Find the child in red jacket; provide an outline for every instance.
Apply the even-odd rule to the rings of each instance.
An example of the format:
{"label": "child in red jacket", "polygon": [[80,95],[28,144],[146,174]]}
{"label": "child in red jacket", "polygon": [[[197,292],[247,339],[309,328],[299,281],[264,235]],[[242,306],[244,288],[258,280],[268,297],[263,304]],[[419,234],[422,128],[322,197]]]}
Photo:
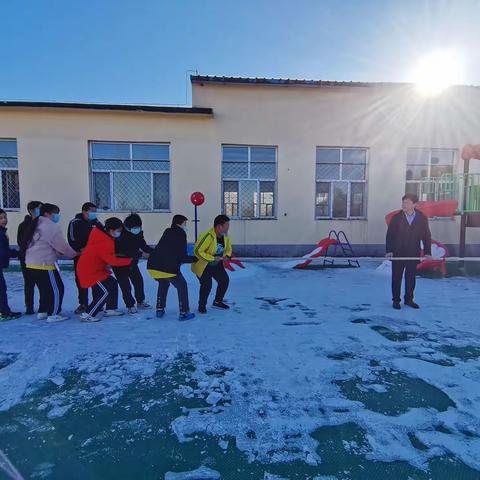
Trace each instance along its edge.
{"label": "child in red jacket", "polygon": [[99,320],[96,316],[106,303],[106,316],[116,316],[124,314],[117,309],[118,305],[118,283],[111,273],[109,266],[129,266],[132,260],[128,258],[119,258],[115,256],[115,248],[114,239],[119,237],[124,226],[120,219],[113,217],[106,220],[104,230],[98,227],[92,230],[86,246],[83,251],[77,265],[77,273],[81,288],[92,288],[93,299],[85,311],[80,317],[82,322],[95,322]]}

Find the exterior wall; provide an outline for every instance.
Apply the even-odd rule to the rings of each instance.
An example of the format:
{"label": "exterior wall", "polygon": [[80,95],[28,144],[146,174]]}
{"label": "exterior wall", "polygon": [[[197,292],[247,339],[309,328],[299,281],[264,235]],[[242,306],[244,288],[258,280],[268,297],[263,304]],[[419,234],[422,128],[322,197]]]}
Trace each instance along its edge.
{"label": "exterior wall", "polygon": [[[384,215],[399,207],[401,197],[404,192],[407,148],[416,147],[458,149],[456,170],[461,171],[460,148],[467,143],[478,143],[480,127],[480,89],[473,87],[458,87],[431,101],[422,100],[410,88],[402,86],[338,87],[250,86],[208,84],[193,84],[193,106],[213,108],[214,117],[152,113],[30,108],[0,108],[0,138],[17,138],[21,204],[37,199],[59,204],[62,210],[62,223],[65,228],[68,221],[90,197],[88,153],[88,140],[115,141],[169,142],[171,146],[171,213],[142,213],[147,241],[155,243],[175,212],[193,218],[193,209],[188,198],[193,191],[200,190],[206,195],[206,204],[200,208],[200,230],[209,227],[213,218],[221,209],[221,144],[272,145],[277,147],[278,174],[277,181],[277,220],[234,220],[230,230],[239,254],[302,255],[332,229],[343,229],[361,254],[382,254],[385,231]],[[315,220],[315,150],[317,146],[364,147],[369,149],[367,171],[368,191],[367,220]],[[459,220],[442,219],[431,222],[433,238],[447,244],[458,244]],[[9,212],[11,238],[24,212]],[[470,245],[480,245],[480,229],[469,229],[467,240]],[[116,214],[109,212],[99,215],[103,219]],[[193,240],[194,227],[190,227],[189,240]],[[480,171],[480,161],[471,164]]]}

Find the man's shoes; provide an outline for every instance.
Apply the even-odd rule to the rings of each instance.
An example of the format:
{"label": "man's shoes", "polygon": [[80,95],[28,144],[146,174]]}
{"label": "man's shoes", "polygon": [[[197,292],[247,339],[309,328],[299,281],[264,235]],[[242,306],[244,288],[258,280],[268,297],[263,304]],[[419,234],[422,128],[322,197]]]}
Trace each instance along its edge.
{"label": "man's shoes", "polygon": [[99,322],[100,320],[100,318],[96,317],[94,317],[85,312],[80,315],[80,321],[84,323],[92,323]]}
{"label": "man's shoes", "polygon": [[84,305],[80,305],[75,309],[74,314],[79,315],[85,312],[86,310],[86,306]]}
{"label": "man's shoes", "polygon": [[38,313],[37,314],[37,320],[44,320],[48,318],[48,313],[46,312],[40,312]]}
{"label": "man's shoes", "polygon": [[180,313],[179,318],[180,321],[185,321],[190,320],[194,318],[195,318],[195,314],[191,312],[187,312],[183,313]]}
{"label": "man's shoes", "polygon": [[124,314],[124,312],[120,310],[116,309],[107,309],[109,310],[105,310],[105,316],[109,317],[118,316],[123,316]]}
{"label": "man's shoes", "polygon": [[127,309],[128,314],[133,315],[138,313],[137,307],[133,306]]}
{"label": "man's shoes", "polygon": [[228,305],[221,301],[216,301],[211,305],[215,308],[221,309],[223,310],[227,310],[231,308]]}
{"label": "man's shoes", "polygon": [[49,323],[57,323],[62,322],[68,319],[70,317],[58,314],[56,315],[52,315],[48,316],[47,321]]}
{"label": "man's shoes", "polygon": [[401,308],[400,302],[393,302],[392,307],[394,308],[392,309],[400,310]]}
{"label": "man's shoes", "polygon": [[198,312],[201,314],[206,314],[207,312],[207,310],[205,306],[199,306],[198,308]]}
{"label": "man's shoes", "polygon": [[140,309],[150,309],[152,308],[151,305],[144,301],[142,302],[137,303],[137,308]]}
{"label": "man's shoes", "polygon": [[157,309],[156,312],[156,318],[163,318],[165,314],[165,310],[163,309]]}
{"label": "man's shoes", "polygon": [[19,312],[7,312],[9,313],[0,314],[0,321],[5,321],[14,320],[19,318],[23,315]]}
{"label": "man's shoes", "polygon": [[405,304],[405,305],[410,307],[414,309],[418,309],[421,307],[418,304],[413,301],[407,301],[403,303]]}

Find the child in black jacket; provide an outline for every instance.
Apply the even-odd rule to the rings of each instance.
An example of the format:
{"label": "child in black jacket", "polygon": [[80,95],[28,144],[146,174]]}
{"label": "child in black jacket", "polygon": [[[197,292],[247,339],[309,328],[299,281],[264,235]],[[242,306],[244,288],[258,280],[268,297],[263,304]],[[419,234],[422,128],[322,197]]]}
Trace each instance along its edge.
{"label": "child in black jacket", "polygon": [[3,273],[3,269],[8,267],[10,258],[14,257],[18,257],[18,251],[10,249],[9,240],[7,234],[7,230],[6,226],[8,222],[7,213],[2,209],[0,209],[0,320],[12,320],[20,317],[21,313],[11,311],[8,303],[6,282]]}
{"label": "child in black jacket", "polygon": [[[137,313],[137,309],[146,309],[151,308],[149,304],[145,302],[144,281],[138,266],[138,262],[143,252],[147,254],[151,253],[154,249],[146,243],[142,229],[142,220],[138,214],[130,214],[124,221],[124,228],[120,236],[115,242],[115,250],[117,256],[122,257],[132,258],[132,264],[126,267],[113,267],[113,271],[121,289],[124,301],[129,313],[133,314]],[[133,284],[135,297],[132,295],[131,286]]]}

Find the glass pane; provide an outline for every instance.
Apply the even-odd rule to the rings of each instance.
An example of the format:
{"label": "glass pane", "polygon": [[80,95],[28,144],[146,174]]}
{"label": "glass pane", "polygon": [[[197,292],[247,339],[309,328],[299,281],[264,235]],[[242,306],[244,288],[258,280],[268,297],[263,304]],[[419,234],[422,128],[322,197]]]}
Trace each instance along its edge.
{"label": "glass pane", "polygon": [[160,171],[169,173],[170,169],[170,162],[165,162],[145,161],[133,161],[133,170]]}
{"label": "glass pane", "polygon": [[154,174],[153,177],[154,203],[153,208],[157,210],[169,210],[169,175],[165,174]]}
{"label": "glass pane", "polygon": [[18,171],[2,171],[2,179],[3,201],[3,208],[12,209],[20,208],[19,187],[19,182]]}
{"label": "glass pane", "polygon": [[240,184],[240,211],[242,217],[256,217],[256,209],[258,192],[257,191],[257,185],[258,185],[256,181],[241,181]]}
{"label": "glass pane", "polygon": [[351,217],[365,217],[365,183],[351,183],[350,214]]}
{"label": "glass pane", "polygon": [[453,166],[451,165],[433,165],[432,163],[431,170],[431,177],[439,177],[443,174],[452,174],[453,172]]}
{"label": "glass pane", "polygon": [[151,181],[151,174],[147,173],[113,173],[113,191],[114,199],[113,210],[138,211],[147,211],[152,209]]}
{"label": "glass pane", "polygon": [[223,162],[248,162],[248,147],[223,147]]}
{"label": "glass pane", "polygon": [[343,149],[343,153],[342,161],[343,163],[360,164],[366,164],[366,150],[364,149]]}
{"label": "glass pane", "polygon": [[17,157],[17,142],[14,140],[0,140],[0,157]]}
{"label": "glass pane", "polygon": [[93,197],[92,198],[93,203],[95,203],[99,209],[107,210],[111,208],[110,183],[110,173],[93,173],[92,192]]}
{"label": "glass pane", "polygon": [[450,150],[432,150],[431,157],[431,162],[432,166],[435,165],[453,165],[454,163],[454,151]]}
{"label": "glass pane", "polygon": [[17,158],[4,158],[0,157],[0,168],[18,168],[18,162]]}
{"label": "glass pane", "polygon": [[224,197],[224,213],[228,216],[234,216],[232,217],[238,216],[238,182],[227,182],[229,181],[223,183]]}
{"label": "glass pane", "polygon": [[131,161],[118,161],[112,160],[114,161],[104,160],[92,160],[92,170],[106,170],[110,171],[115,170],[131,170]]}
{"label": "glass pane", "polygon": [[334,182],[333,185],[333,218],[347,218],[347,206],[348,186],[348,182]]}
{"label": "glass pane", "polygon": [[316,187],[316,217],[330,217],[330,183],[321,182],[317,182]]}
{"label": "glass pane", "polygon": [[276,149],[271,147],[252,147],[251,149],[250,156],[251,162],[275,162],[276,156]]}
{"label": "glass pane", "polygon": [[222,174],[223,178],[236,178],[240,179],[244,178],[248,178],[248,163],[222,163]]}
{"label": "glass pane", "polygon": [[132,156],[134,160],[158,160],[169,161],[169,145],[165,144],[164,145],[144,144],[132,144]]}
{"label": "glass pane", "polygon": [[92,159],[130,159],[130,144],[120,143],[91,143],[92,151]]}
{"label": "glass pane", "polygon": [[405,192],[408,193],[413,193],[417,195],[419,198],[420,192],[420,184],[418,183],[408,182],[406,183]]}
{"label": "glass pane", "polygon": [[250,167],[250,178],[255,179],[275,179],[276,175],[275,176],[276,170],[276,165],[273,163],[252,163]]}
{"label": "glass pane", "polygon": [[274,208],[275,186],[275,182],[260,182],[260,217],[273,217],[275,214]]}
{"label": "glass pane", "polygon": [[407,165],[428,165],[429,161],[429,157],[430,153],[428,149],[414,148],[410,148],[407,152]]}
{"label": "glass pane", "polygon": [[409,180],[420,180],[424,178],[428,177],[428,166],[420,165],[410,165],[412,166],[407,166],[406,178],[407,182]]}
{"label": "glass pane", "polygon": [[340,163],[340,149],[317,148],[316,153],[316,163]]}
{"label": "glass pane", "polygon": [[340,179],[340,164],[335,165],[331,164],[316,164],[316,180],[336,180]]}
{"label": "glass pane", "polygon": [[342,164],[342,179],[347,180],[365,180],[365,165],[348,165]]}

